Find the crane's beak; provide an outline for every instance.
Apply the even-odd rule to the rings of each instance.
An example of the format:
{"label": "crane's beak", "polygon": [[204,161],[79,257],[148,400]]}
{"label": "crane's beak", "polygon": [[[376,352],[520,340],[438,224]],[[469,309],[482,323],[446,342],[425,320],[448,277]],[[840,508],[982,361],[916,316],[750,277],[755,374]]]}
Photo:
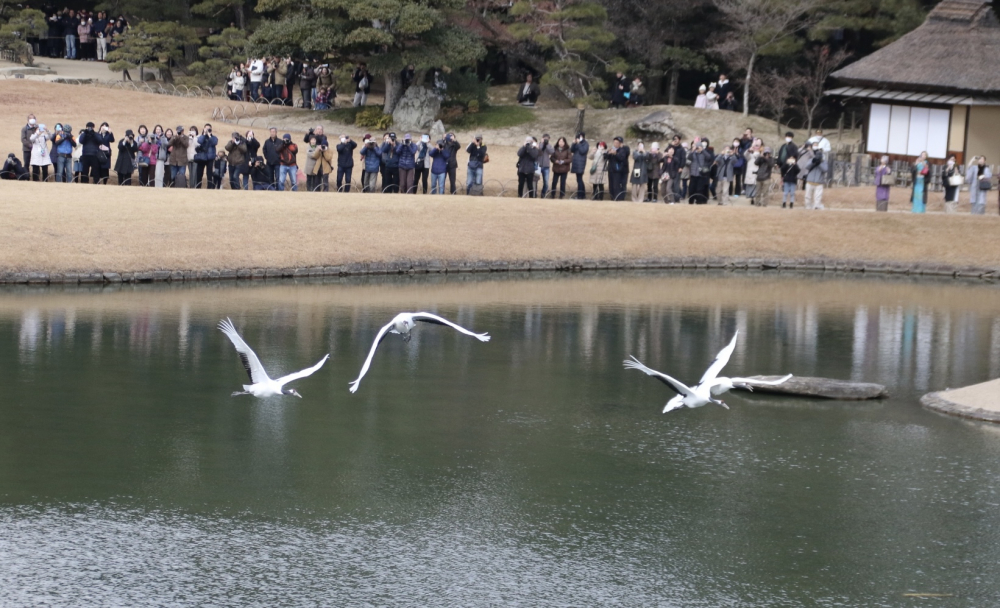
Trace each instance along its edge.
{"label": "crane's beak", "polygon": [[302,398],[301,394],[300,394],[296,392],[295,395],[297,397],[301,399],[302,399]]}
{"label": "crane's beak", "polygon": [[723,401],[719,401],[718,403],[724,408],[728,410],[730,409],[728,405]]}

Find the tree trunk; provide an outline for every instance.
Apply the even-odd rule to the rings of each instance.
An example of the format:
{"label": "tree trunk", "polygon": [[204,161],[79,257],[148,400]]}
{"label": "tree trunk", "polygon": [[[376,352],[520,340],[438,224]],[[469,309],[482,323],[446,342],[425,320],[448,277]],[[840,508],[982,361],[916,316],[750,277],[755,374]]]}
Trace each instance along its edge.
{"label": "tree trunk", "polygon": [[235,16],[235,22],[237,27],[242,30],[246,30],[245,15],[245,11],[243,3],[241,0],[237,0],[237,2],[233,5]]}
{"label": "tree trunk", "polygon": [[679,87],[679,75],[680,69],[675,63],[671,68],[670,73],[670,79],[668,93],[668,105],[676,105],[677,92]]}
{"label": "tree trunk", "polygon": [[753,69],[756,57],[756,53],[752,53],[749,60],[747,70],[746,79],[744,84],[743,105],[743,109],[742,116],[747,117],[749,113],[749,102],[751,81],[753,72]]}
{"label": "tree trunk", "polygon": [[385,101],[382,113],[391,115],[401,99],[401,80],[399,72],[392,70],[385,75]]}

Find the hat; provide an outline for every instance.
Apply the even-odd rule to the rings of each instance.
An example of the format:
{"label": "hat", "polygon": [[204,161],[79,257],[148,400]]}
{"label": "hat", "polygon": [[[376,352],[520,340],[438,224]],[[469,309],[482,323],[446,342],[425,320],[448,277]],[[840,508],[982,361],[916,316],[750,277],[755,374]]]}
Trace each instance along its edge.
{"label": "hat", "polygon": [[622,137],[621,136],[617,136],[613,138],[613,141],[618,141],[623,143],[624,141]]}
{"label": "hat", "polygon": [[772,149],[769,147],[764,147],[763,150],[763,154],[770,154],[772,153]]}
{"label": "hat", "polygon": [[441,139],[437,141],[437,145],[443,145],[445,144],[445,140]]}
{"label": "hat", "polygon": [[175,132],[179,132],[184,130],[184,127],[180,125],[178,125],[175,130]]}
{"label": "hat", "polygon": [[92,122],[87,122],[86,124],[86,128],[94,128],[95,124]]}
{"label": "hat", "polygon": [[396,137],[396,133],[392,132],[389,133],[390,138],[395,139]]}
{"label": "hat", "polygon": [[655,150],[659,150],[660,149],[660,145],[659,142],[653,142],[651,145],[651,149]]}
{"label": "hat", "polygon": [[701,85],[700,87],[699,85],[699,91],[703,91],[707,90],[707,87],[705,85]]}
{"label": "hat", "polygon": [[283,135],[283,139],[291,139],[291,135],[288,133],[287,133]]}
{"label": "hat", "polygon": [[408,140],[412,139],[412,137],[410,133],[406,133],[404,136],[404,140]]}
{"label": "hat", "polygon": [[483,135],[481,134],[477,134],[474,139],[477,140],[481,140],[483,139]]}
{"label": "hat", "polygon": [[369,133],[365,133],[363,139],[366,140],[367,140],[371,138],[371,134]]}
{"label": "hat", "polygon": [[127,129],[125,133],[127,137],[129,137],[134,136],[134,132],[130,129]]}
{"label": "hat", "polygon": [[64,124],[63,127],[64,131],[69,132],[73,131],[72,130],[72,127],[68,124]]}

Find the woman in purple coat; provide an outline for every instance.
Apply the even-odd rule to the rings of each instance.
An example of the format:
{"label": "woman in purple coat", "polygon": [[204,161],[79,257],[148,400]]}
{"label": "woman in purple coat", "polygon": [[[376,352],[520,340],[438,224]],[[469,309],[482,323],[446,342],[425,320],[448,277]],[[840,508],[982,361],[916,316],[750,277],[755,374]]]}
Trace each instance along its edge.
{"label": "woman in purple coat", "polygon": [[889,156],[882,156],[879,165],[875,170],[876,200],[876,211],[883,212],[887,212],[890,195],[890,187],[889,180],[884,178],[892,174],[891,169],[888,165],[889,160]]}

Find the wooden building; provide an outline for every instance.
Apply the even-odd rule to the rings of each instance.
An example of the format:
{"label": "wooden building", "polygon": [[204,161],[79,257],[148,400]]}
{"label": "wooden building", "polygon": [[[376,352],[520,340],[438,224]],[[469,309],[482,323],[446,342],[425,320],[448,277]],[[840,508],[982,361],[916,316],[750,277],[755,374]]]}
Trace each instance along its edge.
{"label": "wooden building", "polygon": [[1000,162],[1000,72],[996,65],[1000,54],[1000,24],[989,0],[943,0],[930,12],[922,25],[889,45],[833,73],[832,77],[841,87],[827,91],[826,95],[865,100],[868,111],[863,134],[868,153],[911,159],[926,151],[931,159],[943,159],[954,153],[960,163],[973,156],[985,155],[990,164]]}

